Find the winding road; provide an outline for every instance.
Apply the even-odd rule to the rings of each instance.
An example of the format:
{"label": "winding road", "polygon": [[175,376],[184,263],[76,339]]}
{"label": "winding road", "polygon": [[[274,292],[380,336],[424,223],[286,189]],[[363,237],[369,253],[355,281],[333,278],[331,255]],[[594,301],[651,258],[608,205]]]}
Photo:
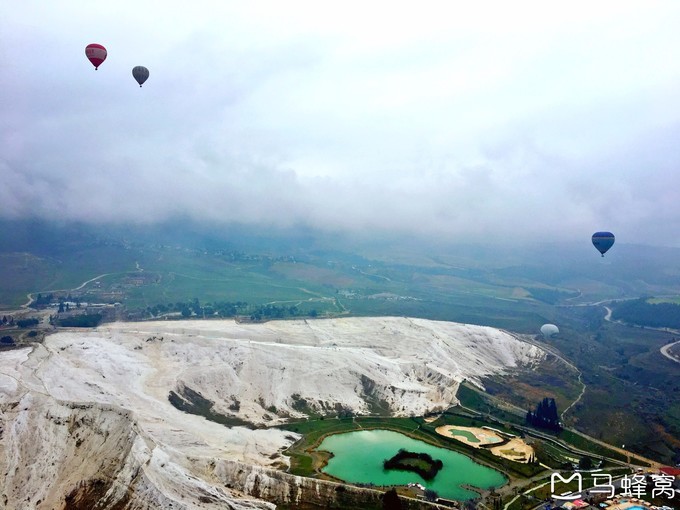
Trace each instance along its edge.
{"label": "winding road", "polygon": [[680,340],[677,341],[669,344],[664,345],[660,350],[661,354],[667,358],[675,362],[680,363],[680,356],[675,356],[670,352],[672,348],[676,345],[680,344]]}
{"label": "winding road", "polygon": [[[680,363],[680,356],[675,356],[670,352],[674,345],[680,344],[680,340],[665,345],[660,348],[660,353],[665,357],[675,362]],[[615,322],[621,324],[625,324],[624,322],[616,320],[612,320],[612,310],[609,306],[601,305],[606,309],[606,314],[603,320],[610,322]],[[674,334],[680,334],[680,330],[668,328],[662,328],[647,326],[644,327],[648,329],[656,330]]]}
{"label": "winding road", "polygon": [[[103,277],[111,275],[117,273],[106,273],[97,276],[88,280],[84,282],[76,288],[66,289],[55,289],[47,291],[39,291],[42,292],[68,292],[80,290],[86,286],[86,285]],[[21,306],[21,308],[25,309],[31,306],[33,301],[33,297],[32,297],[35,292],[27,293],[28,302]]]}
{"label": "winding road", "polygon": [[[625,322],[618,320],[612,319],[612,308],[604,304],[619,301],[631,300],[636,298],[627,298],[625,299],[614,299],[606,300],[590,303],[586,303],[574,305],[561,305],[564,306],[574,306],[578,307],[585,306],[602,306],[606,311],[604,318],[605,321],[625,325]],[[680,343],[680,339],[678,341],[665,345],[660,348],[660,353],[665,357],[675,362],[680,363],[680,356],[675,356],[670,352],[673,346]],[[655,330],[673,334],[680,335],[680,330],[676,329],[644,326],[645,329]]]}

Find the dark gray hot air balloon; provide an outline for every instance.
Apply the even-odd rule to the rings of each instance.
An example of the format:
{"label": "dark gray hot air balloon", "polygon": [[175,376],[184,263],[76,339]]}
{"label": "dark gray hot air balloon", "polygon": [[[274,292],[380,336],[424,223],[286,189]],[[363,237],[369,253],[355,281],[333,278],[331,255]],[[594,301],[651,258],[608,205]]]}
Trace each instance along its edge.
{"label": "dark gray hot air balloon", "polygon": [[149,72],[147,68],[143,66],[137,66],[132,69],[132,74],[135,79],[141,87],[143,83],[147,80],[149,76]]}

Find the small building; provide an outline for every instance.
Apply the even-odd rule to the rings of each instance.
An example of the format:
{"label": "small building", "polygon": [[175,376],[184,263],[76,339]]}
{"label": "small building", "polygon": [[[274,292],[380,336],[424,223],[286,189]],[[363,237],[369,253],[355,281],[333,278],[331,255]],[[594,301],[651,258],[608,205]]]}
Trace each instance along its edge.
{"label": "small building", "polygon": [[660,474],[663,474],[672,476],[676,478],[680,477],[680,468],[668,467],[663,467],[659,469]]}
{"label": "small building", "polygon": [[667,476],[672,476],[674,479],[672,485],[674,489],[680,489],[680,468],[670,467],[663,467],[659,469],[659,474]]}

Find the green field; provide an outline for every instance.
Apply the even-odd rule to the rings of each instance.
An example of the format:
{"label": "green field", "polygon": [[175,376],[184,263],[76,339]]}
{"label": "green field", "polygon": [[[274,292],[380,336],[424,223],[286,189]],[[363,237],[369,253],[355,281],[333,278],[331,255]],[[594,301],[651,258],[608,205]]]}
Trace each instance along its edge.
{"label": "green field", "polygon": [[[219,238],[182,231],[94,231],[81,226],[76,229],[29,225],[21,235],[5,236],[0,243],[0,307],[8,312],[27,302],[27,294],[54,294],[54,302],[69,297],[85,302],[121,302],[128,316],[136,320],[168,315],[177,318],[206,318],[240,315],[256,320],[297,317],[406,316],[492,326],[535,336],[543,323],[559,324],[560,334],[548,340],[535,337],[575,365],[578,371],[552,358],[529,371],[517,370],[482,382],[491,395],[512,405],[498,411],[508,422],[522,421],[522,413],[545,397],[554,397],[561,412],[577,399],[585,383],[586,390],[580,401],[563,417],[565,423],[613,444],[627,444],[632,450],[671,462],[680,443],[680,392],[678,364],[661,356],[658,348],[672,340],[674,334],[604,321],[605,309],[600,305],[583,306],[602,299],[638,298],[643,295],[676,296],[680,295],[680,257],[677,250],[637,250],[628,258],[600,260],[591,253],[542,250],[499,250],[477,246],[443,247],[420,247],[409,242],[381,248],[378,244],[334,245],[301,236],[287,240],[249,236]],[[667,303],[678,298],[658,298]]]}

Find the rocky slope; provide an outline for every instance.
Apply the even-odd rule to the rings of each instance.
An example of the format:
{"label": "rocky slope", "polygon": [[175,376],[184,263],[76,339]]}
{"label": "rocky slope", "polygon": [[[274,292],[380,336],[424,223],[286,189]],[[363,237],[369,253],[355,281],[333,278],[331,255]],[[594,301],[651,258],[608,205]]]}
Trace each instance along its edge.
{"label": "rocky slope", "polygon": [[[180,508],[230,508],[237,509],[274,508],[277,503],[338,498],[337,485],[291,476],[281,471],[288,463],[283,451],[299,437],[294,433],[273,429],[226,426],[177,409],[183,408],[217,417],[228,424],[274,424],[309,413],[333,414],[347,412],[362,414],[387,410],[396,415],[420,414],[451,405],[460,380],[480,381],[480,377],[541,360],[543,351],[493,328],[402,318],[350,318],[312,321],[286,321],[244,325],[230,321],[114,323],[89,331],[63,331],[47,337],[42,346],[0,353],[0,471],[3,475],[0,504],[8,508]],[[358,498],[376,498],[372,491],[351,491]]]}

